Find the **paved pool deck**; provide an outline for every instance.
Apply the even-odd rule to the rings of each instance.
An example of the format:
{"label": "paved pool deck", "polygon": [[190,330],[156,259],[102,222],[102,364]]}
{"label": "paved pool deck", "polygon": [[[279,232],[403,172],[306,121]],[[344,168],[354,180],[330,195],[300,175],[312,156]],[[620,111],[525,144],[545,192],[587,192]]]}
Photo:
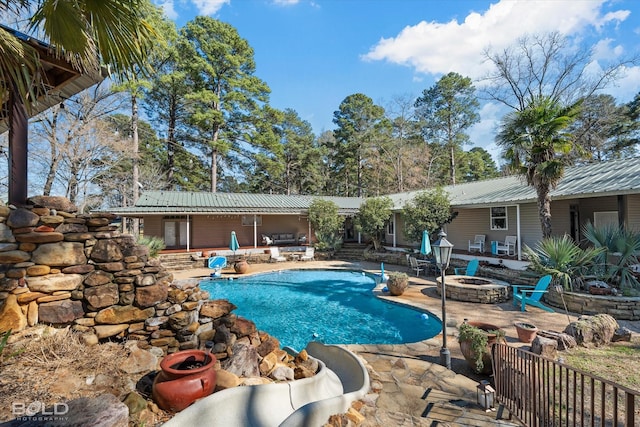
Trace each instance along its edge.
{"label": "paved pool deck", "polygon": [[[475,404],[477,382],[484,378],[474,373],[462,356],[457,341],[457,326],[465,319],[493,324],[505,330],[507,342],[511,345],[529,346],[518,341],[513,322],[526,320],[544,330],[561,331],[572,321],[577,319],[578,315],[560,310],[550,313],[534,307],[527,307],[527,312],[522,312],[509,301],[498,304],[482,304],[446,300],[447,329],[447,346],[451,354],[451,371],[440,365],[440,351],[442,347],[442,334],[430,339],[414,343],[394,345],[370,345],[350,344],[344,346],[365,360],[371,376],[372,393],[364,399],[365,404],[359,411],[365,418],[360,426],[476,426],[521,425],[513,420],[496,419],[497,412],[485,412]],[[407,266],[385,265],[385,272],[400,271],[408,273],[410,277],[410,286],[401,297],[381,296],[393,301],[413,306],[441,318],[442,308],[434,277],[416,276]],[[316,268],[354,269],[380,274],[380,265],[368,262],[326,261],[298,262],[251,264],[249,274],[285,269]],[[202,268],[174,272],[174,279],[199,278],[208,278],[212,270]],[[635,333],[640,333],[640,321],[619,321],[620,325],[628,328]],[[239,277],[231,268],[223,270],[223,277]]]}

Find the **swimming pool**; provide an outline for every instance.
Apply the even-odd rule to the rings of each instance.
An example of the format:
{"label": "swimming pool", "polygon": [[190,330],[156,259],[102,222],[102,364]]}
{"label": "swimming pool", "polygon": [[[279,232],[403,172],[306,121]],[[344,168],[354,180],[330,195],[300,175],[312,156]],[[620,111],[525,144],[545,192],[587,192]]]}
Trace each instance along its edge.
{"label": "swimming pool", "polygon": [[376,285],[375,276],[361,272],[338,270],[286,270],[254,275],[232,280],[218,279],[204,280],[200,282],[201,289],[208,291],[213,299],[227,299],[238,307],[234,313],[253,321],[259,329],[279,339],[282,346],[289,346],[298,350],[304,348],[309,341],[319,341],[329,344],[394,344],[416,342],[436,336],[443,329],[440,320],[429,314],[376,298],[371,291]]}

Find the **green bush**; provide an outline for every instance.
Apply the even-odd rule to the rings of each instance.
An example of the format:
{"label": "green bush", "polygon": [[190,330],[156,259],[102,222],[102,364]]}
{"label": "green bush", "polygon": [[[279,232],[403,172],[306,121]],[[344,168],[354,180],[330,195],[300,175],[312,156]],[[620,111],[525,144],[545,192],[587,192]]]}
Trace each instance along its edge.
{"label": "green bush", "polygon": [[601,251],[596,258],[596,267],[594,271],[597,276],[603,280],[617,286],[623,291],[633,289],[640,289],[640,283],[633,273],[630,267],[635,264],[639,264],[638,255],[640,252],[640,233],[620,227],[607,226],[605,227],[595,227],[592,223],[587,223],[583,229],[583,233],[588,241]]}
{"label": "green bush", "polygon": [[161,238],[153,236],[144,236],[139,238],[137,242],[139,245],[143,245],[149,247],[150,257],[153,258],[157,257],[160,251],[166,247],[164,240]]}
{"label": "green bush", "polygon": [[524,252],[531,263],[529,269],[534,271],[543,275],[549,274],[553,277],[554,283],[561,284],[565,290],[573,290],[576,278],[580,281],[583,276],[592,273],[597,258],[603,249],[595,248],[589,248],[584,250],[577,246],[567,234],[560,237],[554,236],[541,240],[534,250],[525,245]]}

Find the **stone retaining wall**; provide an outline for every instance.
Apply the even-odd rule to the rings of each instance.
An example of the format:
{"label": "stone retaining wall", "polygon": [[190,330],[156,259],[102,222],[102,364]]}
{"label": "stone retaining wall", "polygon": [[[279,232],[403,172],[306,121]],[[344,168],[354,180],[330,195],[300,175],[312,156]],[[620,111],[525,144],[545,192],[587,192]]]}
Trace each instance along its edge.
{"label": "stone retaining wall", "polygon": [[590,315],[601,314],[608,314],[618,320],[640,320],[640,298],[636,297],[629,297],[593,295],[583,293],[567,292],[565,291],[562,295],[553,291],[544,295],[543,300],[551,306],[564,310],[563,299],[567,306],[567,310],[571,312]]}
{"label": "stone retaining wall", "polygon": [[173,284],[173,275],[164,268],[159,259],[150,259],[148,247],[137,244],[132,236],[122,234],[111,223],[115,217],[110,214],[77,214],[77,208],[65,198],[39,196],[29,199],[28,206],[17,208],[0,206],[0,332],[20,330],[38,323],[67,326],[80,333],[87,345],[109,338],[138,340],[141,348],[152,346],[161,348],[166,352],[202,347],[205,341],[215,341],[218,358],[223,360],[234,343],[244,341],[257,347],[265,337],[259,334],[252,322],[231,314],[232,303],[223,311],[209,299],[209,294],[199,288],[197,280]]}

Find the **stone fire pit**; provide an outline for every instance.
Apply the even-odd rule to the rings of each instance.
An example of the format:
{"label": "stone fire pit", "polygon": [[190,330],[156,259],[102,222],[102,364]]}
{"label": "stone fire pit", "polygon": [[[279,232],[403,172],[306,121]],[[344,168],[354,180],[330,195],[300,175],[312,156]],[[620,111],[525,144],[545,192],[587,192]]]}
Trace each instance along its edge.
{"label": "stone fire pit", "polygon": [[[445,277],[446,289],[446,297],[453,300],[469,302],[484,303],[498,303],[508,301],[511,297],[511,286],[506,282],[494,279],[460,275],[450,275]],[[437,291],[440,296],[442,293],[441,277],[436,277],[437,287]]]}

